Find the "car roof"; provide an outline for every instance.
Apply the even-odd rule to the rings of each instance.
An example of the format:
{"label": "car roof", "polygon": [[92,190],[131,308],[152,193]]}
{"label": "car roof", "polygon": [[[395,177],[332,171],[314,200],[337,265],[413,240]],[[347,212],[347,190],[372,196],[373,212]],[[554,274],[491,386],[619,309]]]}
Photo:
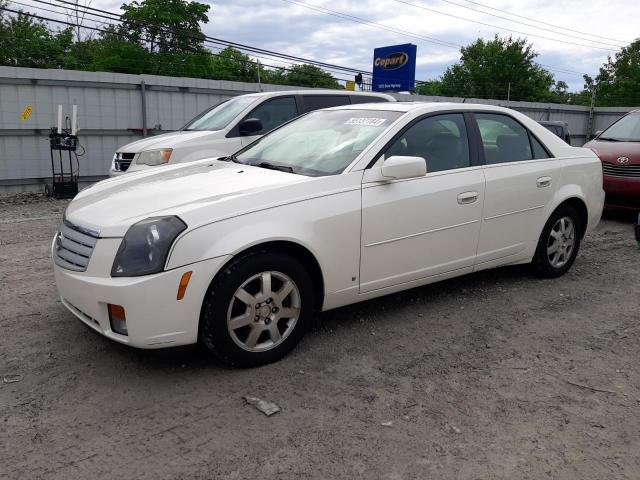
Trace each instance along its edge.
{"label": "car roof", "polygon": [[537,121],[542,125],[557,126],[568,126],[568,122],[564,121],[556,121],[545,120],[541,121]]}
{"label": "car roof", "polygon": [[444,102],[391,102],[389,103],[373,103],[355,104],[332,107],[326,110],[349,110],[394,111],[404,113],[414,111],[418,111],[422,113],[441,111],[457,110],[466,111],[470,110],[505,113],[512,112],[507,108],[498,106],[482,104]]}
{"label": "car roof", "polygon": [[243,96],[250,97],[273,97],[291,95],[338,95],[340,96],[345,95],[364,96],[382,98],[395,102],[395,98],[389,94],[374,92],[361,92],[346,90],[320,89],[305,89],[303,90],[285,90],[264,92],[260,92],[243,94]]}

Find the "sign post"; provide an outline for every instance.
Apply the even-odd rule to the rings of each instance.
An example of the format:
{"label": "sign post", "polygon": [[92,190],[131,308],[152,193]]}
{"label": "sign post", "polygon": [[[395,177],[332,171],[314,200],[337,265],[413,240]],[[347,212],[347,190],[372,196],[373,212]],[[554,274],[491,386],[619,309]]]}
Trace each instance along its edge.
{"label": "sign post", "polygon": [[414,90],[415,86],[415,72],[417,47],[413,44],[398,45],[378,48],[374,49],[373,74],[373,81],[372,90],[378,92],[387,92],[410,91]]}

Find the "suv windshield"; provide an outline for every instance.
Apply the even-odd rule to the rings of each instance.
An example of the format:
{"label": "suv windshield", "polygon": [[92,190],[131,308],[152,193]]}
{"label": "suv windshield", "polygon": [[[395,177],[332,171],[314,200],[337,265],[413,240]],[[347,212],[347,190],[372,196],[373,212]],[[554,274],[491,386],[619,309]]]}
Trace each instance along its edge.
{"label": "suv windshield", "polygon": [[598,140],[611,141],[627,141],[640,142],[640,112],[636,113],[632,113],[625,116],[605,130],[598,138]]}
{"label": "suv windshield", "polygon": [[368,146],[400,116],[402,112],[363,110],[322,110],[316,111],[289,123],[258,140],[239,152],[233,159],[238,162],[268,168],[273,168],[309,176],[319,176],[339,174]]}
{"label": "suv windshield", "polygon": [[224,128],[243,110],[250,104],[256,101],[256,96],[239,96],[223,102],[207,110],[196,117],[184,126],[182,130],[219,130]]}

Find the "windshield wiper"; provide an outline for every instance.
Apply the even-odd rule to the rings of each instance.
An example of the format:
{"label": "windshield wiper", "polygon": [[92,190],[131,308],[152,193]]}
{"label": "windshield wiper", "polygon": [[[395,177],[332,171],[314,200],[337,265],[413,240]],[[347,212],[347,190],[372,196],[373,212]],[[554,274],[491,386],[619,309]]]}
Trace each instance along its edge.
{"label": "windshield wiper", "polygon": [[236,163],[243,164],[243,162],[240,162],[235,154],[231,154],[233,155],[230,155],[221,159],[221,160],[226,161],[230,161]]}
{"label": "windshield wiper", "polygon": [[289,173],[295,173],[295,172],[292,167],[288,166],[281,165],[277,165],[267,162],[262,162],[256,165],[254,165],[263,168],[275,170],[282,171]]}
{"label": "windshield wiper", "polygon": [[623,140],[621,140],[616,138],[610,137],[598,137],[597,141],[598,140],[608,141],[615,142],[619,142]]}

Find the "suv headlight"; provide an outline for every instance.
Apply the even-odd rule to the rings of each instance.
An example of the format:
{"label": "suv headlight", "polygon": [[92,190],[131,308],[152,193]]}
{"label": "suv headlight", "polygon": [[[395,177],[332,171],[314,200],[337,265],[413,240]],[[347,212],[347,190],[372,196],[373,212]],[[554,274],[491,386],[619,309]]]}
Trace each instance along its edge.
{"label": "suv headlight", "polygon": [[174,215],[165,217],[154,217],[143,220],[131,226],[126,233],[116,254],[111,272],[111,277],[127,277],[147,275],[163,271],[170,248],[179,234],[187,228],[184,222]]}
{"label": "suv headlight", "polygon": [[172,153],[172,149],[161,149],[155,150],[144,151],[140,153],[136,161],[137,164],[142,164],[152,166],[162,165],[168,163]]}

